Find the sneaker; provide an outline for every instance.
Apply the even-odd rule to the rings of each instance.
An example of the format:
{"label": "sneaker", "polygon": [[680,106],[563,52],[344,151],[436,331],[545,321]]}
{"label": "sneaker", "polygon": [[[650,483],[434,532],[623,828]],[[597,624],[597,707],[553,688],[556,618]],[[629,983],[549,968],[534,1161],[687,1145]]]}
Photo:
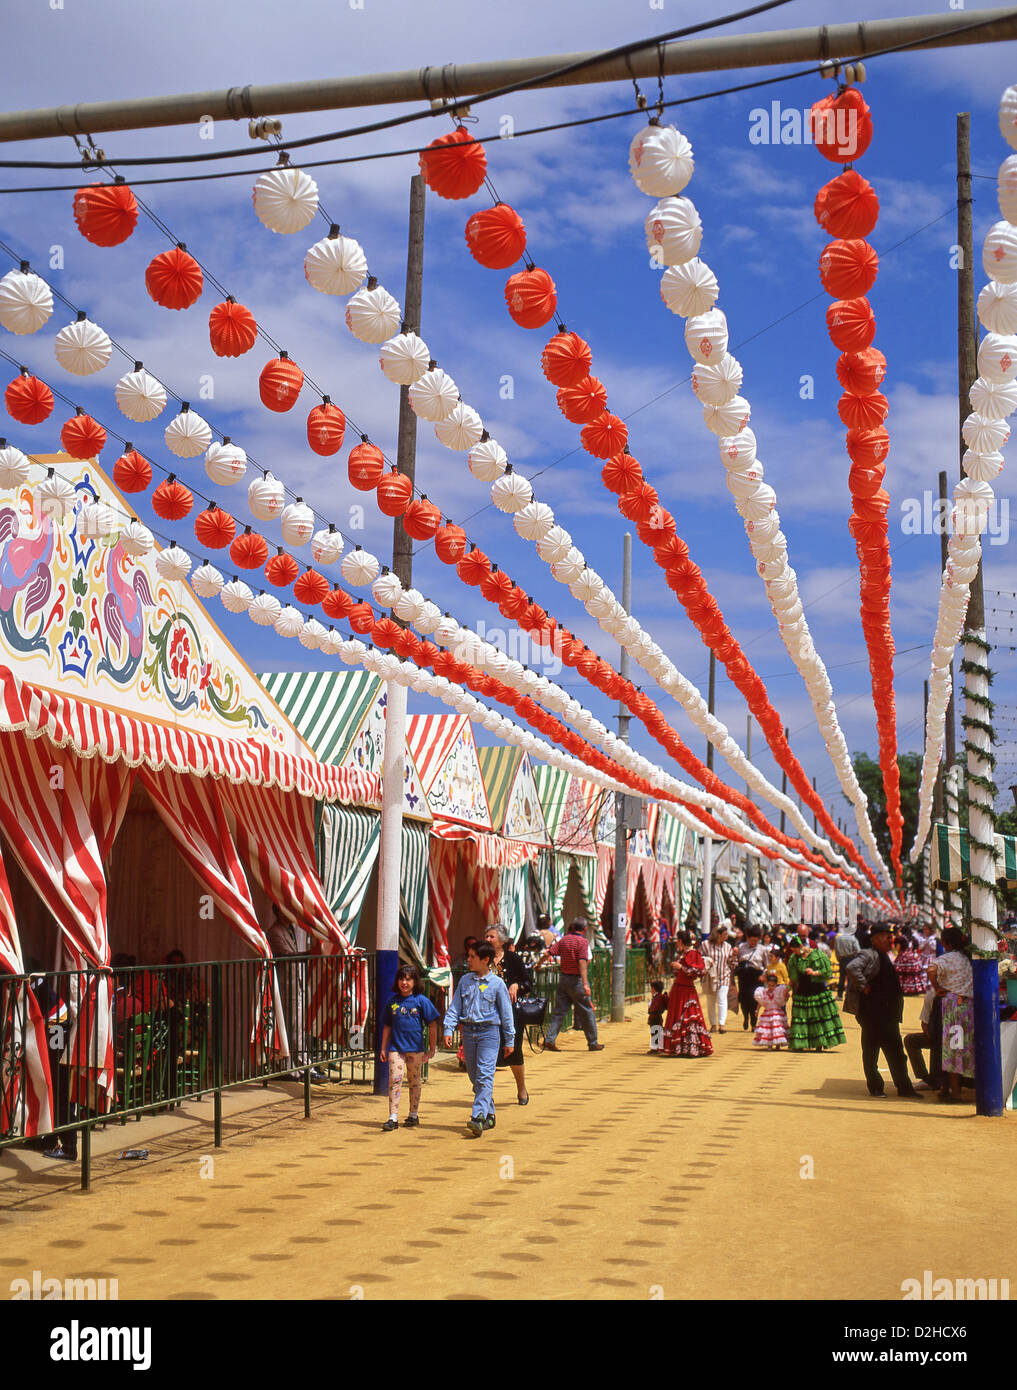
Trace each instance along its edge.
{"label": "sneaker", "polygon": [[398,1121],[390,1118],[381,1126],[382,1132],[390,1132],[396,1130],[399,1126]]}
{"label": "sneaker", "polygon": [[72,1161],[76,1161],[77,1155],[74,1153],[65,1152],[61,1147],[44,1151],[43,1156],[49,1159]]}
{"label": "sneaker", "polygon": [[496,1128],[496,1117],[492,1114],[490,1114],[485,1117],[484,1128],[489,1130]]}
{"label": "sneaker", "polygon": [[466,1128],[473,1137],[480,1137],[484,1131],[485,1127],[485,1119],[478,1117],[471,1117],[466,1124]]}
{"label": "sneaker", "polygon": [[604,1044],[597,1042],[599,1043],[589,1044],[588,1047],[588,1051],[594,1052],[604,1050],[605,1046]]}
{"label": "sneaker", "polygon": [[404,1123],[405,1127],[418,1127],[420,1123],[419,1117],[415,1115],[409,1115]]}
{"label": "sneaker", "polygon": [[542,1045],[542,1051],[560,1052],[562,1049],[558,1047],[556,1043],[551,1042],[551,1043],[545,1041]]}

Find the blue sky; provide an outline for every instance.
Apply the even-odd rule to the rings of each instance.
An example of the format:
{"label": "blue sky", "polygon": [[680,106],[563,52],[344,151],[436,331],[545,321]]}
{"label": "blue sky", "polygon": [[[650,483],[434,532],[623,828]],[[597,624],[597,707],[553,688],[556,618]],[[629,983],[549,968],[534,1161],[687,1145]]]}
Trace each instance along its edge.
{"label": "blue sky", "polygon": [[[768,483],[773,484],[814,638],[829,670],[849,748],[875,752],[875,722],[858,611],[857,562],[848,529],[847,459],[817,260],[826,239],[811,216],[815,191],[838,171],[810,147],[749,142],[756,107],[806,107],[831,88],[813,77],[679,108],[670,116],[693,142],[697,170],[687,190],[705,223],[701,256],[716,270]],[[589,340],[613,411],[629,419],[630,447],[663,499],[791,732],[791,744],[837,818],[848,816],[801,682],[780,642],[715,450],[691,390],[681,322],[662,305],[642,233],[651,202],[628,178],[627,150],[640,118],[626,119],[488,147],[489,172],[500,195],[524,217],[532,257],[554,277],[565,322]],[[258,12],[229,0],[212,7],[186,0],[157,9],[109,0],[100,10],[67,0],[61,9],[23,5],[7,19],[6,110],[605,47],[703,19],[702,6],[645,3],[488,5],[365,0],[363,9],[303,0]],[[871,240],[883,259],[871,299],[888,368],[893,619],[901,750],[920,749],[922,692],[938,594],[939,537],[901,534],[902,507],[958,472],[953,247],[955,112],[971,110],[973,170],[992,177],[1008,151],[995,125],[998,96],[1015,75],[1002,46],[893,56],[871,62],[864,93],[873,110],[876,137],[858,167],[879,192],[883,214]],[[238,362],[215,358],[207,341],[207,315],[220,296],[209,286],[196,307],[180,315],[155,307],[144,290],[144,266],[168,244],[144,218],[127,244],[103,251],[77,235],[68,192],[2,198],[0,236],[154,372],[346,532],[361,496],[346,481],[345,453],[326,461],[309,452],[303,432],[309,395],[287,416],[270,415],[257,400],[257,376],[271,353],[261,344]],[[477,267],[462,239],[467,216],[489,203],[483,192],[462,204],[428,200],[422,335],[460,387],[536,490],[619,594],[623,520],[539,370],[546,332],[519,329],[504,311],[504,273]],[[369,435],[394,457],[398,394],[378,370],[375,349],[355,341],[342,323],[343,301],[317,295],[303,280],[303,252],[325,232],[320,220],[295,237],[273,236],[252,213],[249,177],[140,190],[152,208]],[[489,502],[487,489],[421,425],[416,478],[424,491],[561,620],[613,661],[619,652]],[[365,247],[372,272],[402,300],[408,184],[415,156],[314,171],[328,213]],[[705,689],[708,655],[646,549],[634,537],[634,613],[688,677]],[[518,94],[477,108],[476,133],[494,133],[505,115],[519,128],[631,106],[631,84]],[[69,317],[59,306],[49,326],[31,340],[4,334],[0,345],[117,429],[126,424],[111,400],[122,358],[84,382],[55,365],[51,339]],[[737,26],[748,31],[928,12],[928,3],[838,5],[801,2]],[[415,584],[465,623],[504,626],[499,614],[423,549],[416,559]],[[213,605],[214,616],[254,669],[293,669],[314,663],[311,653]],[[108,156],[208,150],[191,127],[100,137]],[[446,118],[344,143],[335,153],[366,153],[421,143],[450,128]],[[1011,546],[986,546],[987,609],[998,605],[990,590],[1017,590]],[[283,134],[292,139],[397,110],[285,117]],[[746,705],[719,670],[717,713],[744,745]],[[666,80],[669,99],[768,75],[769,71]],[[59,407],[44,426],[8,430],[24,449],[53,451],[66,413]],[[368,503],[358,541],[384,559],[391,546],[391,524]],[[998,214],[993,181],[975,180],[975,247]],[[171,415],[129,430],[136,444],[170,464],[161,433]],[[67,139],[6,147],[5,157],[73,158]],[[615,711],[573,672],[561,681],[607,723]],[[674,701],[654,690],[678,730],[702,756],[702,741]],[[219,123],[214,140],[226,149],[248,143],[244,124]],[[203,493],[212,490],[199,460],[172,464]],[[192,523],[157,526],[194,554]],[[1001,651],[995,659],[1001,705],[1015,660]],[[779,785],[779,773],[755,728],[755,760]],[[74,179],[7,172],[6,186]],[[633,720],[633,743],[653,759],[660,750]],[[1000,786],[1007,787],[1017,745],[1003,746]],[[996,494],[1013,509],[1011,474],[1003,473]],[[63,270],[47,270],[51,246],[65,247]],[[246,521],[246,496],[218,495]],[[199,380],[212,375],[215,399],[199,400]],[[801,399],[802,377],[814,378],[814,399]]]}

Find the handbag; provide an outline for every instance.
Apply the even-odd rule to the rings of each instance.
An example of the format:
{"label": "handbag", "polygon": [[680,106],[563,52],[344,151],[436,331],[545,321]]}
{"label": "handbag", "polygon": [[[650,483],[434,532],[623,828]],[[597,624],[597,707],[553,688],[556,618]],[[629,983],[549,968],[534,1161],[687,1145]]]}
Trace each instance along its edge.
{"label": "handbag", "polygon": [[524,997],[518,997],[515,1004],[516,1015],[520,1026],[524,1028],[533,1026],[542,1027],[545,1021],[548,1003],[547,999],[537,994]]}

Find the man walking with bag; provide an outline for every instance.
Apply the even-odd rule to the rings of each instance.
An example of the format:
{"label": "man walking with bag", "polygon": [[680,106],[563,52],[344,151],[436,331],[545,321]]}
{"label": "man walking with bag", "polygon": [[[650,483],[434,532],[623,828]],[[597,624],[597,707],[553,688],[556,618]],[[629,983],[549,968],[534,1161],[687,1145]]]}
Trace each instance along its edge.
{"label": "man walking with bag", "polygon": [[886,1092],[878,1064],[880,1050],[886,1059],[899,1098],[918,1096],[910,1078],[900,1032],[903,1009],[903,993],[897,973],[889,954],[893,939],[892,928],[877,923],[870,933],[871,947],[858,953],[847,965],[848,989],[844,1004],[845,1012],[856,1013],[860,1027],[863,1069],[870,1096],[881,1097]]}
{"label": "man walking with bag", "polygon": [[555,1008],[544,1040],[543,1051],[560,1051],[556,1041],[566,1012],[571,1004],[576,1019],[581,1023],[590,1051],[603,1050],[604,1045],[598,1042],[596,1019],[591,1003],[592,992],[588,979],[589,943],[586,935],[587,925],[584,919],[578,917],[569,926],[564,936],[550,947],[546,958],[559,958],[561,965]]}
{"label": "man walking with bag", "polygon": [[834,952],[839,968],[837,991],[837,999],[843,998],[847,966],[850,961],[859,953],[860,947],[853,928],[849,925],[844,925],[840,929],[834,940]]}

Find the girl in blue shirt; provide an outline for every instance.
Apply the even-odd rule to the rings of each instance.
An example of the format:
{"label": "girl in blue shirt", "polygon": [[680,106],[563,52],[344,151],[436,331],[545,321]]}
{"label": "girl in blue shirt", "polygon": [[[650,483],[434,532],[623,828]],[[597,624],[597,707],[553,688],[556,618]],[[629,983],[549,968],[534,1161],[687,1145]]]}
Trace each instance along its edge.
{"label": "girl in blue shirt", "polygon": [[[415,966],[403,965],[396,971],[395,992],[385,1007],[380,1062],[389,1064],[389,1118],[382,1127],[383,1133],[398,1129],[398,1110],[404,1081],[408,1081],[410,1111],[405,1123],[407,1127],[419,1126],[418,1110],[422,1087],[422,1064],[436,1054],[438,1011],[427,997],[419,993],[420,974]],[[425,1052],[424,1024],[429,1029]]]}

